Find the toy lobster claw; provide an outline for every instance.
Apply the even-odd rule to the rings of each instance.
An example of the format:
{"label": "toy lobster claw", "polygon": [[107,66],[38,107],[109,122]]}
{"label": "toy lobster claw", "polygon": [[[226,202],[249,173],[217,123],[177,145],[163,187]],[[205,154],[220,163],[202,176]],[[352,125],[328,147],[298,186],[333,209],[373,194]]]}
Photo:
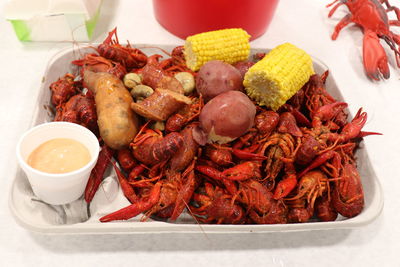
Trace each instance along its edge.
{"label": "toy lobster claw", "polygon": [[[340,5],[346,5],[350,11],[336,26],[331,38],[335,40],[341,30],[351,22],[355,23],[363,29],[364,36],[363,43],[363,62],[366,73],[369,78],[379,81],[381,75],[385,79],[389,78],[390,74],[387,57],[384,49],[379,42],[379,38],[384,39],[395,54],[397,65],[400,68],[400,35],[394,33],[388,28],[391,26],[400,26],[400,9],[390,5],[389,0],[337,0],[326,6],[329,7],[336,3],[337,3],[330,11],[328,17],[331,17]],[[398,20],[389,20],[387,12],[394,11]],[[383,4],[387,5],[385,10]]]}

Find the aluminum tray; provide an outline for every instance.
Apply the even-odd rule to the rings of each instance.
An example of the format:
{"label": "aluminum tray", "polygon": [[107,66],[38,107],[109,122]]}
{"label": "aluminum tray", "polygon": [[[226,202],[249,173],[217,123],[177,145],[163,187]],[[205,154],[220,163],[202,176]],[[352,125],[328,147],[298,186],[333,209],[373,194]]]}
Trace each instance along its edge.
{"label": "aluminum tray", "polygon": [[[95,207],[99,208],[92,217],[87,218],[87,207],[82,199],[78,200],[71,204],[60,206],[52,206],[42,203],[35,198],[25,175],[20,168],[16,172],[9,198],[9,207],[17,222],[26,229],[37,232],[48,233],[80,234],[129,233],[135,234],[140,233],[251,233],[319,230],[361,227],[373,221],[381,213],[383,206],[383,196],[381,186],[374,172],[366,147],[363,147],[357,151],[358,167],[363,183],[365,195],[365,207],[361,214],[351,219],[340,217],[335,222],[313,222],[294,224],[262,225],[216,225],[204,224],[200,225],[195,222],[186,214],[176,222],[172,223],[151,220],[144,222],[139,221],[141,216],[137,216],[129,221],[121,222],[100,223],[97,218],[128,204],[117,185],[110,170],[110,177],[100,189],[92,203],[96,201]],[[52,113],[50,109],[50,94],[49,85],[67,72],[77,73],[77,69],[69,63],[73,60],[80,58],[85,52],[93,52],[93,48],[85,48],[75,49],[69,48],[59,52],[50,60],[44,75],[37,101],[37,105],[33,113],[31,126],[52,120]],[[336,99],[343,100],[340,90],[337,86],[334,78],[330,73],[326,85],[327,89]],[[159,47],[170,52],[173,46],[155,45],[136,45],[148,54],[161,53],[153,47]],[[313,57],[315,71],[320,74],[328,69],[326,65]],[[252,49],[252,53],[266,52],[270,49]]]}

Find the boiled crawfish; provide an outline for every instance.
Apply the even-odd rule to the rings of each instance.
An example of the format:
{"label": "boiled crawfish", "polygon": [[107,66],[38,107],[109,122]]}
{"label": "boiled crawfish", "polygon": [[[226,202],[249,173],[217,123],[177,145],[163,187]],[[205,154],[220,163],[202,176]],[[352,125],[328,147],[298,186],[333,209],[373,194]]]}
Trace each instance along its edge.
{"label": "boiled crawfish", "polygon": [[[299,143],[288,133],[273,133],[268,139],[261,149],[261,153],[266,155],[267,157],[265,169],[266,175],[264,178],[268,182],[269,186],[275,189],[274,199],[280,199],[286,196],[296,185],[297,178],[296,175],[296,171],[293,163]],[[276,187],[275,186],[275,180],[276,178],[283,169],[285,173],[284,179],[280,181]]]}
{"label": "boiled crawfish", "polygon": [[260,183],[255,180],[247,180],[241,183],[240,182],[239,192],[240,192],[239,196],[238,201],[242,203],[247,207],[246,209],[252,221],[259,224],[266,224],[287,223],[287,207],[284,203],[282,199],[276,200],[273,197],[273,193],[267,190],[267,188]]}
{"label": "boiled crawfish", "polygon": [[[353,22],[362,28],[364,34],[363,45],[363,62],[366,73],[369,78],[379,81],[380,79],[380,74],[386,79],[390,78],[390,74],[387,57],[384,49],[380,43],[379,38],[383,39],[395,53],[396,62],[398,67],[400,67],[400,36],[392,32],[389,28],[391,25],[396,26],[400,26],[400,9],[390,5],[388,0],[336,0],[327,6],[328,8],[339,1],[330,11],[328,16],[331,17],[340,5],[346,5],[350,12],[336,26],[331,38],[335,40],[342,29],[350,23]],[[396,20],[389,20],[387,12],[394,11],[397,18]],[[384,3],[387,8],[382,7]]]}
{"label": "boiled crawfish", "polygon": [[[165,179],[162,179],[164,172],[159,176],[155,184],[148,183],[147,186],[139,186],[138,190],[140,191],[139,196],[135,202],[128,206],[100,218],[100,222],[108,222],[116,220],[127,220],[136,216],[142,213],[146,213],[142,220],[146,220],[149,216],[154,215],[163,218],[169,218],[173,221],[177,219],[189,201],[196,187],[196,180],[194,172],[194,162],[182,173],[166,174]],[[135,188],[135,183],[131,183]]]}
{"label": "boiled crawfish", "polygon": [[236,204],[232,195],[226,190],[218,186],[214,186],[210,183],[206,182],[203,187],[199,188],[199,192],[194,193],[193,199],[194,201],[190,206],[191,213],[198,221],[206,223],[229,224],[236,224],[244,222],[245,214],[244,210],[240,205]]}
{"label": "boiled crawfish", "polygon": [[97,48],[98,53],[103,57],[113,61],[121,64],[125,68],[129,71],[134,68],[140,68],[144,66],[147,62],[147,57],[141,50],[132,47],[129,43],[125,46],[122,46],[119,42],[117,34],[117,28],[115,28],[110,32],[109,32],[108,36]]}
{"label": "boiled crawfish", "polygon": [[75,80],[75,76],[69,73],[67,73],[62,77],[57,80],[50,85],[50,89],[52,93],[51,102],[55,107],[59,106],[61,104],[66,103],[69,99],[69,98],[78,93],[74,80]]}
{"label": "boiled crawfish", "polygon": [[[288,219],[291,222],[306,222],[313,216],[315,208],[315,204],[316,200],[320,198],[329,191],[330,187],[328,178],[322,171],[318,170],[314,170],[306,173],[300,179],[297,185],[295,195],[284,199],[289,208]],[[318,206],[319,210],[322,206],[321,204]]]}
{"label": "boiled crawfish", "polygon": [[145,123],[140,130],[134,139],[130,146],[132,147],[134,157],[141,162],[147,165],[154,165],[160,162],[164,161],[168,159],[177,152],[179,148],[183,145],[183,138],[178,132],[173,132],[163,137],[162,132],[157,130],[153,130],[148,128],[149,123]]}
{"label": "boiled crawfish", "polygon": [[98,129],[97,122],[97,115],[95,105],[94,97],[90,90],[85,93],[80,93],[73,96],[67,101],[57,106],[54,121],[64,121],[79,124],[87,128],[96,133],[97,133]]}
{"label": "boiled crawfish", "polygon": [[255,126],[259,132],[261,136],[261,138],[268,138],[275,129],[277,126],[279,122],[279,115],[277,112],[271,111],[263,111],[255,116]]}
{"label": "boiled crawfish", "polygon": [[81,66],[81,74],[80,72],[81,77],[84,77],[84,74],[85,70],[89,70],[95,72],[107,72],[116,76],[121,79],[122,79],[127,72],[125,67],[119,63],[105,58],[101,56],[94,54],[86,54],[84,58],[77,60],[72,61],[72,64],[74,64],[78,66]]}
{"label": "boiled crawfish", "polygon": [[299,181],[297,187],[296,195],[291,197],[285,199],[287,200],[294,200],[304,198],[311,207],[314,207],[315,200],[329,190],[329,181],[325,174],[319,170],[315,170],[307,173],[302,176]]}
{"label": "boiled crawfish", "polygon": [[364,194],[360,176],[356,167],[353,153],[354,145],[347,145],[342,148],[337,148],[338,151],[332,150],[326,152],[317,157],[308,167],[298,175],[301,176],[315,168],[321,168],[333,178],[329,180],[334,182],[334,188],[328,192],[332,192],[331,206],[337,212],[346,217],[353,217],[359,214],[362,210],[364,206]]}
{"label": "boiled crawfish", "polygon": [[335,102],[321,107],[320,107],[313,117],[312,124],[312,128],[303,130],[305,134],[301,145],[296,156],[296,162],[303,165],[310,163],[317,155],[332,149],[339,144],[344,143],[356,138],[371,135],[378,135],[381,133],[369,132],[363,132],[362,130],[367,120],[367,113],[362,111],[361,107],[351,122],[344,125],[341,130],[340,133],[332,131],[332,125],[335,125],[333,129],[336,130],[336,124],[332,124],[332,119],[344,109],[348,104],[341,102]]}
{"label": "boiled crawfish", "polygon": [[[306,113],[311,120],[314,117],[318,111],[322,106],[336,102],[336,100],[326,91],[325,84],[327,78],[329,74],[329,71],[325,71],[322,75],[315,74],[311,76],[309,80],[303,88],[302,91],[304,91],[304,104],[306,109]],[[341,109],[331,121],[341,127],[343,127],[347,122],[347,114]],[[308,127],[312,126],[310,124]]]}
{"label": "boiled crawfish", "polygon": [[343,169],[341,177],[335,182],[335,186],[333,190],[332,197],[332,204],[336,211],[342,215],[349,218],[353,217],[361,213],[363,209],[364,205],[364,194],[360,176],[354,162],[347,162],[343,164]]}
{"label": "boiled crawfish", "polygon": [[[181,133],[176,133],[170,138],[166,137],[162,137],[152,130],[147,129],[146,123],[142,129],[145,133],[139,133],[139,139],[134,141],[132,146],[133,150],[133,155],[139,160],[143,162],[149,162],[151,167],[148,173],[149,178],[145,179],[129,179],[130,184],[139,191],[138,200],[134,202],[129,206],[106,216],[100,219],[104,222],[116,220],[125,220],[133,217],[141,213],[145,213],[144,221],[149,216],[154,215],[160,218],[168,218],[172,221],[176,220],[188,204],[197,185],[197,181],[194,173],[195,159],[197,152],[198,146],[194,141],[192,137],[192,126],[188,125]],[[130,153],[120,151],[122,162],[131,162]],[[148,150],[145,154],[141,149],[139,154],[135,149],[138,144]],[[169,143],[174,141],[173,136],[180,136],[180,146],[175,143]],[[125,196],[127,193],[132,196],[132,190],[124,190]],[[164,151],[164,155],[162,159],[158,157],[160,151]],[[130,174],[131,175],[135,168],[133,168]],[[161,162],[155,161],[156,158]],[[154,180],[157,184],[153,184]],[[130,166],[133,164],[126,164]]]}

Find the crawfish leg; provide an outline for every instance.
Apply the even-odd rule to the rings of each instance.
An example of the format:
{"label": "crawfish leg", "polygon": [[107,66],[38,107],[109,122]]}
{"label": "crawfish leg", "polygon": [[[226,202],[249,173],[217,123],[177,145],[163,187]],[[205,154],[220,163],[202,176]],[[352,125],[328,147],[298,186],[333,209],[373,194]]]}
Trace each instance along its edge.
{"label": "crawfish leg", "polygon": [[338,36],[340,31],[346,26],[350,23],[352,22],[352,16],[349,14],[348,14],[337,24],[331,37],[333,39],[331,40],[336,40]]}
{"label": "crawfish leg", "polygon": [[[386,4],[387,7],[386,12],[389,12],[394,11],[396,15],[397,19],[397,22],[400,21],[400,9],[391,5],[388,0],[380,0],[381,3],[384,4],[382,3]],[[391,22],[393,21],[389,21],[389,24],[391,25],[400,26],[400,25],[396,24],[390,24],[390,22]]]}

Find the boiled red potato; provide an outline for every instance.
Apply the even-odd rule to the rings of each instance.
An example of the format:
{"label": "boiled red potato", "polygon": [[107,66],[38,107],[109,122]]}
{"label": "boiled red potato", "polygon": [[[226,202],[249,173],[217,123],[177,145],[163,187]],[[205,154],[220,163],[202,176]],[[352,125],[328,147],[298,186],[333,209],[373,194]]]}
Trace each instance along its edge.
{"label": "boiled red potato", "polygon": [[256,108],[252,101],[243,93],[239,91],[229,91],[218,95],[208,102],[202,109],[199,119],[201,128],[207,137],[207,142],[212,143],[214,142],[222,144],[229,142],[245,134],[253,125],[256,112]]}
{"label": "boiled red potato", "polygon": [[242,77],[240,72],[236,68],[229,64],[219,60],[213,60],[204,64],[200,69],[197,75],[196,80],[196,89],[198,93],[202,95],[203,99],[207,102],[216,96],[227,91],[242,90]]}

